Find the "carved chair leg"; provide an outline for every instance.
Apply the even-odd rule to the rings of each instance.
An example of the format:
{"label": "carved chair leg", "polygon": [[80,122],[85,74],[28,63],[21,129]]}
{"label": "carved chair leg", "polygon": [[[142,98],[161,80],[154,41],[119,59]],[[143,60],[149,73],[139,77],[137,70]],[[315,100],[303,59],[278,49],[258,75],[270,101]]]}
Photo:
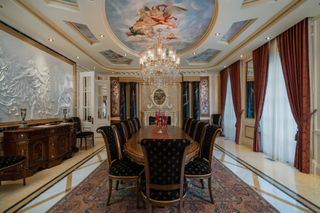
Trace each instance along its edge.
{"label": "carved chair leg", "polygon": [[211,177],[209,177],[208,180],[208,187],[210,198],[212,204],[214,204],[212,193],[211,184]]}
{"label": "carved chair leg", "polygon": [[92,137],[92,147],[94,147],[94,134]]}
{"label": "carved chair leg", "polygon": [[140,178],[137,178],[136,185],[136,190],[137,196],[136,194],[137,198],[137,207],[139,210],[139,193],[140,195],[139,191],[140,193],[139,179]]}
{"label": "carved chair leg", "polygon": [[152,213],[152,205],[148,199],[147,201],[147,211],[148,213]]}
{"label": "carved chair leg", "polygon": [[116,183],[116,190],[120,189],[119,188],[119,180],[117,180]]}
{"label": "carved chair leg", "polygon": [[201,187],[203,190],[204,188],[204,183],[203,179],[200,179]]}
{"label": "carved chair leg", "polygon": [[87,138],[85,136],[85,150],[87,150]]}
{"label": "carved chair leg", "polygon": [[109,190],[108,194],[107,207],[110,203],[110,201],[112,189],[112,179],[109,179]]}

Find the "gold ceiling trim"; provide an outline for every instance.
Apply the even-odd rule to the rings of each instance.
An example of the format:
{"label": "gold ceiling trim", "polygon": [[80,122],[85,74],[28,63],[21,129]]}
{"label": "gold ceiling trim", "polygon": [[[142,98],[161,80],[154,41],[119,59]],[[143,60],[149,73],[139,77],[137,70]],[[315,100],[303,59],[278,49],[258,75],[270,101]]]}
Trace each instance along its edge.
{"label": "gold ceiling trim", "polygon": [[226,54],[213,65],[212,67],[217,66],[222,62],[234,54],[240,49],[246,45],[252,40],[259,36],[262,33],[268,29],[279,21],[283,18],[293,10],[306,1],[304,0],[293,0],[283,8],[264,24],[260,27],[258,29],[245,39],[233,49]]}

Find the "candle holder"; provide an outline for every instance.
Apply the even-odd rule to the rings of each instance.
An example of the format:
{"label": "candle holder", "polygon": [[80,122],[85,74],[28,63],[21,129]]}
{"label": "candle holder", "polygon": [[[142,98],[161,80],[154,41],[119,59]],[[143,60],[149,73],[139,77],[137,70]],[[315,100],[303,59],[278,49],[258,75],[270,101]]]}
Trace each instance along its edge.
{"label": "candle holder", "polygon": [[63,122],[67,122],[67,116],[68,108],[63,108]]}
{"label": "candle holder", "polygon": [[20,124],[20,128],[27,128],[28,126],[26,121],[25,121],[27,109],[25,108],[20,108],[21,119],[22,119]]}

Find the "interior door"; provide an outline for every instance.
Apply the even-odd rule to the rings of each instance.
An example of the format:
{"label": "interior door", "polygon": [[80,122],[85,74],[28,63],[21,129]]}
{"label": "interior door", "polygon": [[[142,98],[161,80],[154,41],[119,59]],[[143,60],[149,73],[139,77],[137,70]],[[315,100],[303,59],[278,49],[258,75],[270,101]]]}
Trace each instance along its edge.
{"label": "interior door", "polygon": [[[103,126],[109,126],[110,124],[110,80],[96,80],[96,93],[95,100],[96,98],[95,107],[95,119],[96,121],[94,127],[94,132],[98,127]],[[101,134],[96,134],[97,137],[102,137]]]}

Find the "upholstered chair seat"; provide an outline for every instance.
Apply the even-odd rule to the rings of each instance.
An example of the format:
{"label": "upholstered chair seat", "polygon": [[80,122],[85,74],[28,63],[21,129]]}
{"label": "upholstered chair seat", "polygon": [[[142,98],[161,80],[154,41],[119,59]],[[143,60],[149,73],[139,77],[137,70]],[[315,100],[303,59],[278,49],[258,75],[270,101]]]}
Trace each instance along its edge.
{"label": "upholstered chair seat", "polygon": [[0,156],[0,186],[1,184],[1,180],[10,180],[6,175],[14,173],[18,177],[22,177],[23,179],[23,185],[27,184],[26,183],[25,179],[26,175],[26,166],[25,168],[26,157],[24,156],[19,155],[15,155],[11,156]]}
{"label": "upholstered chair seat", "polygon": [[202,158],[195,158],[195,159],[187,164],[185,168],[185,174],[189,175],[187,176],[198,175],[210,175],[211,173],[211,169],[208,161]]}
{"label": "upholstered chair seat", "polygon": [[109,169],[109,174],[113,176],[121,176],[125,177],[138,176],[143,170],[144,166],[142,165],[137,164],[133,162],[129,159],[125,157],[124,158],[113,161]]}

